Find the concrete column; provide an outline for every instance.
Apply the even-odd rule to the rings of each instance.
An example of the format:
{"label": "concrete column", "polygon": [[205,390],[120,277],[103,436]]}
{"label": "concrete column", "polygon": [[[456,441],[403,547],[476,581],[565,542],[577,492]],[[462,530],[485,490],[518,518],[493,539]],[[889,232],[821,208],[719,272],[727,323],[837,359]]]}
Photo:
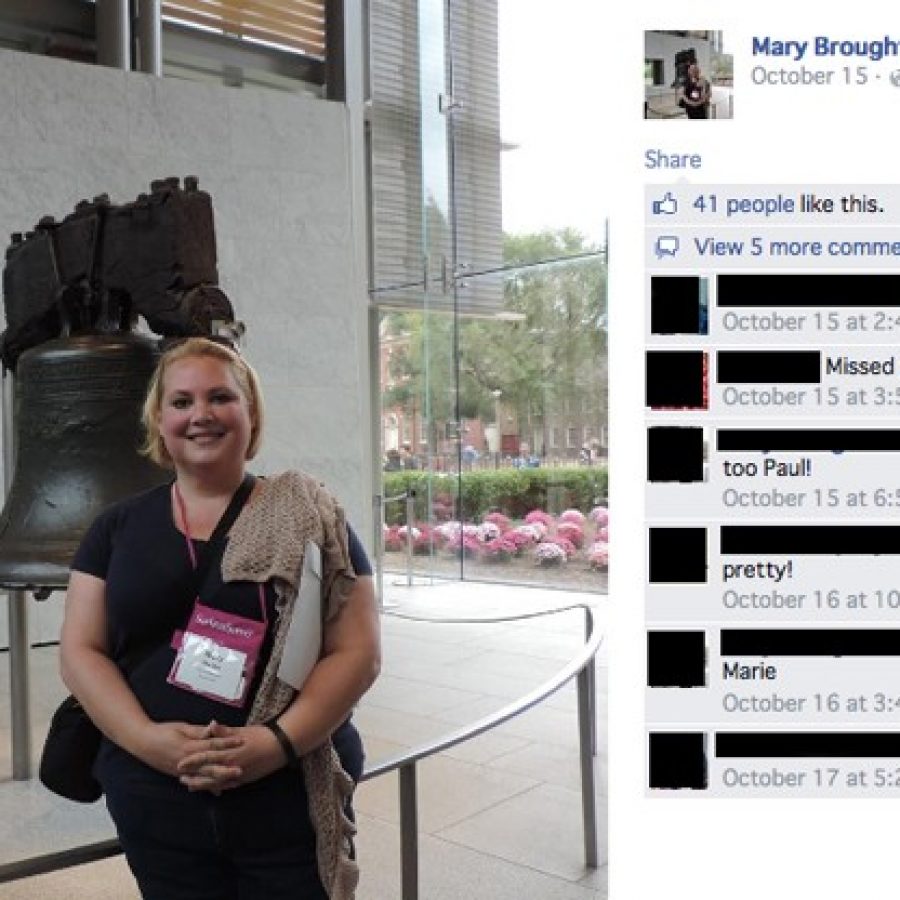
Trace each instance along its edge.
{"label": "concrete column", "polygon": [[[329,0],[327,11],[329,35],[328,39],[331,64],[343,69],[343,79],[332,72],[333,81],[328,92],[329,99],[343,100],[347,111],[350,155],[350,187],[354,284],[358,286],[358,294],[352,299],[360,350],[359,369],[362,378],[370,377],[370,391],[362,393],[360,408],[361,421],[369,421],[371,427],[363,430],[361,452],[364,460],[371,461],[364,469],[363,487],[368,497],[381,492],[380,435],[380,396],[377,389],[379,360],[378,311],[371,308],[368,295],[369,255],[367,168],[367,143],[365,123],[365,104],[368,96],[366,80],[366,55],[367,37],[363,3],[357,0]],[[371,535],[382,526],[372,518],[373,504],[364,504],[365,520],[359,524],[363,534]]]}
{"label": "concrete column", "polygon": [[128,0],[96,0],[96,26],[97,58],[98,64],[125,70],[130,69],[130,16]]}
{"label": "concrete column", "polygon": [[162,44],[161,5],[160,0],[139,0],[137,26],[138,34],[139,70],[158,77],[162,77]]}

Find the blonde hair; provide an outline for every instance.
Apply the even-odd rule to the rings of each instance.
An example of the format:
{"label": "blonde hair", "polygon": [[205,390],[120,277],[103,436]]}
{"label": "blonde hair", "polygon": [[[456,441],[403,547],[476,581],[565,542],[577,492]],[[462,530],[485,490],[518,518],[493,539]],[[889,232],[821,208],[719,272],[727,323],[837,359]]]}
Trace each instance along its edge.
{"label": "blonde hair", "polygon": [[173,463],[164,443],[159,427],[166,372],[173,363],[190,358],[211,358],[221,360],[228,365],[238,385],[248,402],[251,420],[251,435],[246,455],[247,460],[253,459],[257,453],[261,442],[264,417],[264,405],[258,377],[253,368],[236,352],[224,344],[201,337],[191,337],[169,349],[161,357],[151,378],[142,411],[142,422],[147,434],[140,451],[157,464],[165,468],[173,468]]}

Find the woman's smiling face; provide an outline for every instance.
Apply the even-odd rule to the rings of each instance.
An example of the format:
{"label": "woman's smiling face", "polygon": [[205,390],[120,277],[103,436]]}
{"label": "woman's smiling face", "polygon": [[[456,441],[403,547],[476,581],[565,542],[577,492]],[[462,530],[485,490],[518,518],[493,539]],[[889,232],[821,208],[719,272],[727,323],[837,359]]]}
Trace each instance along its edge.
{"label": "woman's smiling face", "polygon": [[177,471],[203,470],[212,467],[243,466],[251,438],[252,420],[249,400],[240,387],[228,363],[212,356],[185,357],[171,364],[165,372],[158,429]]}

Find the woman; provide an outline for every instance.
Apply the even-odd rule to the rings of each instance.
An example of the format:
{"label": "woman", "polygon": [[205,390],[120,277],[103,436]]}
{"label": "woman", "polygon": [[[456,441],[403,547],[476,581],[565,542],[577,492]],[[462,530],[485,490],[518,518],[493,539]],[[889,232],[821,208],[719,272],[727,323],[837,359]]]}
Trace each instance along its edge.
{"label": "woman", "polygon": [[691,64],[688,69],[687,77],[683,87],[680,103],[685,108],[687,119],[708,119],[708,114],[711,90],[708,80],[703,76],[697,64]]}
{"label": "woman", "polygon": [[[356,881],[349,804],[353,783],[362,771],[362,748],[348,714],[376,677],[380,663],[379,628],[369,563],[337,503],[312,479],[294,472],[249,483],[244,466],[258,451],[263,423],[262,399],[255,372],[234,351],[207,339],[191,338],[162,355],[143,408],[149,456],[175,472],[174,481],[112,506],[92,525],[73,561],[61,642],[62,677],[105,736],[95,767],[128,861],[145,899],[342,900],[352,897]],[[321,654],[308,676],[291,661],[300,640],[289,627],[309,591],[318,600],[320,579],[323,610]],[[250,495],[224,541],[214,531],[242,484]]]}

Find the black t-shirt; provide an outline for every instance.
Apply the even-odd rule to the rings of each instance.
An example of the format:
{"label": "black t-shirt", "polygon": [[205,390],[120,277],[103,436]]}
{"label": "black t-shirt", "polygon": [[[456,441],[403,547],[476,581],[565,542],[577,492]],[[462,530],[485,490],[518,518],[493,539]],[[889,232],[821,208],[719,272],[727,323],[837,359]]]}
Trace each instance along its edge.
{"label": "black t-shirt", "polygon": [[[272,649],[275,618],[275,593],[270,583],[264,587],[269,624],[254,675],[243,706],[232,706],[167,683],[177,653],[171,643],[176,630],[184,628],[196,600],[196,580],[185,537],[176,527],[171,514],[171,487],[166,484],[116,504],[101,514],[87,532],[72,562],[72,569],[103,579],[106,583],[106,607],[109,653],[115,661],[138,658],[124,677],[149,717],[155,721],[181,721],[203,725],[214,719],[228,726],[244,725],[256,690]],[[261,617],[258,583],[251,582],[222,583],[220,555],[212,560],[199,596],[204,605],[259,621]],[[104,742],[96,772],[102,781],[115,770],[133,777],[138,770],[152,771],[110,742]],[[351,562],[357,575],[371,575],[372,568],[355,533],[348,527]],[[206,542],[194,540],[201,554]]]}

